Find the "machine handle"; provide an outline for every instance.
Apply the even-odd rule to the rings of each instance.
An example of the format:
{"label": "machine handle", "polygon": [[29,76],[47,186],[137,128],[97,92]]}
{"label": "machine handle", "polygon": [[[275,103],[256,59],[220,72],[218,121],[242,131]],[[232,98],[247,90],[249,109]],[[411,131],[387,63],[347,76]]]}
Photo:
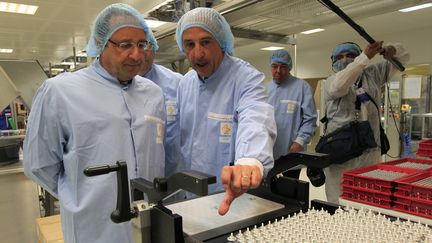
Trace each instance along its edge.
{"label": "machine handle", "polygon": [[106,165],[93,167],[89,167],[84,170],[84,174],[89,177],[105,174],[115,171],[119,171],[119,167],[116,163],[115,165]]}
{"label": "machine handle", "polygon": [[129,181],[127,171],[127,163],[124,161],[117,161],[115,165],[106,165],[86,168],[84,171],[84,174],[89,177],[94,176],[105,174],[116,171],[117,173],[117,205],[115,210],[111,214],[111,220],[115,223],[120,223],[128,221],[133,218],[137,216],[137,212],[133,209],[130,208],[129,185]]}

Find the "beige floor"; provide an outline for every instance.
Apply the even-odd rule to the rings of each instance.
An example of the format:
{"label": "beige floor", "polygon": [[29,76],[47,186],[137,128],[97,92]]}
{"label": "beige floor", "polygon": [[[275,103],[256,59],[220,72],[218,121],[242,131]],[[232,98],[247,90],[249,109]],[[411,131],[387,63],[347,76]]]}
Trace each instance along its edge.
{"label": "beige floor", "polygon": [[13,172],[15,173],[0,174],[0,242],[17,243],[36,243],[37,239],[36,224],[35,220],[40,214],[38,203],[38,197],[37,186],[33,182],[26,178],[22,172]]}
{"label": "beige floor", "polygon": [[[309,200],[318,199],[324,201],[328,201],[326,200],[325,189],[325,185],[323,185],[320,187],[315,187],[311,184],[309,184]],[[299,180],[310,182],[307,176],[306,175],[306,170],[304,167],[301,171]]]}

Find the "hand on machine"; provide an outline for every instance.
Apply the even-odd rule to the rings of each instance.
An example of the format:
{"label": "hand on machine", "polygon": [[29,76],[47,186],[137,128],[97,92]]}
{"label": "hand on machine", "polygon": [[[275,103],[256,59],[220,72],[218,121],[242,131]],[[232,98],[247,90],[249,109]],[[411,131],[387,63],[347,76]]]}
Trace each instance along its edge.
{"label": "hand on machine", "polygon": [[221,178],[222,184],[225,190],[225,194],[224,198],[219,207],[218,212],[221,215],[225,215],[228,211],[230,206],[234,199],[240,196],[244,193],[251,189],[256,188],[260,185],[262,180],[262,176],[261,172],[257,166],[241,165],[235,165],[231,166],[227,166],[223,167],[221,174]]}

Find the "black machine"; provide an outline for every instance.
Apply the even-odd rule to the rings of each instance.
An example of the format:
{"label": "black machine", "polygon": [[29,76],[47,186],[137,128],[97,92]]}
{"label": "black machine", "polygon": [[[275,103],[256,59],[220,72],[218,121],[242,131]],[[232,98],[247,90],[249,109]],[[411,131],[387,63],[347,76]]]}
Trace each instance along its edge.
{"label": "black machine", "polygon": [[[119,161],[114,165],[108,165],[88,168],[83,172],[88,176],[95,176],[115,171],[117,172],[118,191],[117,207],[110,216],[114,223],[118,223],[132,220],[134,228],[134,242],[226,242],[230,232],[241,230],[252,225],[264,222],[303,211],[307,211],[309,206],[309,183],[280,175],[282,172],[301,164],[309,167],[324,168],[331,164],[327,155],[307,152],[284,156],[275,161],[274,167],[263,180],[262,184],[258,188],[248,191],[249,200],[277,205],[275,210],[251,217],[241,218],[232,222],[227,222],[214,228],[196,233],[188,233],[185,229],[189,229],[187,215],[180,215],[169,209],[174,208],[179,204],[186,203],[188,208],[196,211],[198,215],[203,217],[205,221],[212,221],[214,218],[205,218],[199,209],[204,199],[211,202],[216,199],[219,203],[223,192],[216,193],[208,196],[208,185],[216,182],[217,177],[194,171],[178,173],[168,178],[155,178],[152,183],[142,178],[132,179],[130,183],[131,187],[131,198],[129,194],[126,161]],[[164,198],[181,189],[194,193],[200,197],[177,203],[167,204],[162,203]],[[129,197],[133,200],[134,205],[131,209]],[[214,216],[218,218],[225,219],[224,216]],[[236,199],[231,207],[239,200]]]}

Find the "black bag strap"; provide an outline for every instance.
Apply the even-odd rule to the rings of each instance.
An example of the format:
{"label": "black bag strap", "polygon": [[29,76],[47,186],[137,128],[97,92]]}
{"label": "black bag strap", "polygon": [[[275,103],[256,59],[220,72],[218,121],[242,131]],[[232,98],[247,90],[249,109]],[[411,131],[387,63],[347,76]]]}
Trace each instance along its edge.
{"label": "black bag strap", "polygon": [[[327,116],[327,104],[325,108],[325,113],[324,117],[320,119],[320,122],[324,124],[324,134],[326,134],[327,128],[327,127],[329,120]],[[355,105],[355,109],[357,110],[358,113],[360,111],[361,104],[360,100],[356,97]],[[341,98],[338,99],[337,110],[338,110],[341,100]],[[356,119],[357,121],[358,115],[357,113],[355,121]],[[360,86],[361,84],[361,79],[360,81]]]}
{"label": "black bag strap", "polygon": [[[320,122],[324,124],[324,134],[326,134],[327,128],[327,127],[329,120],[327,116],[327,105],[326,105],[324,118],[320,119]],[[378,117],[380,117],[380,113],[379,108],[377,104],[373,98],[365,91],[365,93],[375,106],[377,110],[378,114]],[[361,107],[361,102],[357,96],[356,98],[355,105],[355,109],[359,111]],[[362,86],[362,80],[360,76],[357,86],[357,88],[361,88]],[[379,120],[379,124],[381,131],[384,131],[380,121]],[[339,106],[341,98],[339,98],[338,102],[338,106]],[[386,71],[386,77],[388,77],[388,73]]]}
{"label": "black bag strap", "polygon": [[[325,113],[324,117],[320,119],[320,122],[324,124],[324,135],[325,133],[326,135],[327,127],[329,120],[327,116],[327,104],[325,108]],[[336,109],[338,109],[341,101],[341,97],[340,99],[339,97],[337,106],[338,108]]]}
{"label": "black bag strap", "polygon": [[[378,106],[374,99],[366,92],[365,92],[369,99],[370,99],[377,109],[378,115],[380,118],[380,114]],[[380,130],[384,131],[383,127],[382,126],[381,121],[379,121]]]}
{"label": "black bag strap", "polygon": [[[365,93],[369,99],[375,106],[377,110],[378,114],[378,117],[380,117],[380,111],[378,106],[374,99],[366,92]],[[379,121],[380,133],[384,133],[385,135],[385,133],[380,120]],[[362,82],[360,79],[359,85],[358,87],[360,88],[362,84]],[[358,100],[357,98],[356,103]]]}

